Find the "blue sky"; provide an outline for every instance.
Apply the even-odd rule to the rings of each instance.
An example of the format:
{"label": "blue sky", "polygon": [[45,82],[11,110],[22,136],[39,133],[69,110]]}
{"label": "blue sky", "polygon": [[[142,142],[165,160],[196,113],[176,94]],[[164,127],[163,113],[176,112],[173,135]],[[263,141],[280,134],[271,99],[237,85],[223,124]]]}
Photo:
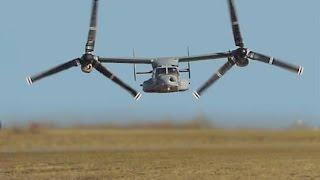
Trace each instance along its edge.
{"label": "blue sky", "polygon": [[[305,74],[301,77],[281,69],[253,61],[247,68],[235,68],[213,87],[209,89],[199,102],[192,98],[191,91],[178,94],[144,94],[140,102],[134,102],[130,95],[97,73],[85,74],[76,68],[43,80],[31,87],[26,85],[25,77],[76,57],[81,56],[83,52],[88,29],[91,0],[61,0],[51,1],[35,0],[25,1],[11,0],[1,2],[0,11],[0,19],[2,26],[0,30],[0,41],[2,56],[0,107],[0,119],[6,123],[36,120],[53,120],[59,122],[84,122],[120,120],[154,120],[168,117],[181,120],[189,119],[199,114],[203,114],[220,124],[228,126],[284,126],[298,120],[303,120],[311,124],[320,125],[320,93],[319,34],[320,28],[319,13],[320,1],[316,0],[301,1],[295,0],[236,1],[241,29],[246,45],[253,50],[280,58],[295,64],[302,64],[305,68]],[[190,46],[191,54],[198,54],[223,51],[235,48],[233,41],[226,1],[199,0],[164,0],[160,1],[152,0],[101,0],[100,4],[98,38],[96,46],[96,54],[100,56],[131,56],[132,48],[136,49],[136,55],[146,57],[186,55],[186,46]],[[192,63],[192,90],[196,89],[213,74],[224,62],[209,61]],[[139,84],[148,77],[139,77],[137,84],[132,78],[132,65],[119,65],[109,64],[109,68],[120,77],[137,89],[141,90]],[[150,70],[150,66],[138,66],[138,70]]]}

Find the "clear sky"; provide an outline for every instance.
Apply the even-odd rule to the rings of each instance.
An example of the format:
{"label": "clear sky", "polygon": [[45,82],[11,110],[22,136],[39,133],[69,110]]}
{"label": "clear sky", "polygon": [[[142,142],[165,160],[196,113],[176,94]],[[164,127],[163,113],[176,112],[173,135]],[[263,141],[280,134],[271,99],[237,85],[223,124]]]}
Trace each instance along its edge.
{"label": "clear sky", "polygon": [[[253,62],[246,68],[235,68],[207,92],[200,101],[196,101],[190,93],[206,81],[225,61],[196,62],[192,64],[192,84],[191,91],[177,94],[143,94],[141,101],[135,103],[129,94],[96,72],[88,75],[81,73],[80,69],[76,68],[43,80],[30,87],[25,83],[25,77],[76,57],[80,57],[83,52],[88,30],[91,0],[58,0],[54,1],[34,0],[25,1],[17,0],[0,2],[0,42],[2,67],[0,73],[0,119],[6,123],[35,120],[54,120],[60,122],[87,122],[103,120],[151,120],[169,117],[182,120],[191,118],[201,113],[221,124],[229,126],[283,126],[298,120],[303,120],[311,124],[320,125],[320,83],[319,64],[320,18],[319,14],[320,0],[281,0],[236,1],[243,36],[247,47],[259,52],[274,56],[295,64],[302,64],[305,68],[305,74],[301,77],[281,69],[257,62]],[[186,46],[190,46],[192,55],[235,49],[233,41],[226,1],[198,0],[100,0],[99,24],[96,54],[102,56],[131,56],[132,48],[136,49],[136,55],[146,57],[186,55]],[[137,84],[133,79],[133,69],[131,65],[119,65],[109,64],[109,68],[134,87],[142,91],[139,84],[149,77],[146,76],[139,77]],[[138,66],[138,70],[151,70],[150,66]]]}

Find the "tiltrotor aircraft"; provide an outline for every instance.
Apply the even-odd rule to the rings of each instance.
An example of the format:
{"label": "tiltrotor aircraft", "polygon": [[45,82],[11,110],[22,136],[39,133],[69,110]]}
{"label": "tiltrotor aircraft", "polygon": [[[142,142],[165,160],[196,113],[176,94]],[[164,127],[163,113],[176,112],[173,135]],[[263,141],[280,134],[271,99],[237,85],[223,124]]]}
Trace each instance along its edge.
{"label": "tiltrotor aircraft", "polygon": [[[43,78],[79,65],[82,71],[89,74],[94,68],[103,75],[126,90],[137,100],[141,98],[141,93],[138,92],[125,83],[101,64],[104,63],[112,63],[141,64],[148,64],[152,65],[152,70],[148,72],[136,72],[134,67],[134,75],[136,80],[136,74],[152,74],[152,77],[141,85],[143,87],[143,91],[149,93],[167,93],[185,91],[189,89],[189,79],[182,79],[180,73],[184,72],[189,73],[189,78],[190,80],[190,62],[196,61],[211,60],[226,58],[227,62],[206,82],[196,91],[193,94],[197,99],[212,85],[234,66],[244,67],[248,65],[250,60],[254,60],[280,67],[298,74],[302,75],[303,71],[303,67],[290,64],[269,56],[264,55],[253,51],[245,47],[242,37],[236,12],[235,5],[233,0],[227,0],[231,19],[231,22],[235,44],[238,48],[232,51],[193,56],[176,57],[154,58],[137,58],[133,57],[123,58],[112,58],[96,56],[94,52],[95,46],[97,26],[98,0],[93,0],[91,19],[88,38],[85,48],[85,52],[80,58],[76,58],[42,73],[26,78],[29,85]],[[179,69],[179,63],[188,63],[188,68],[184,69]]]}

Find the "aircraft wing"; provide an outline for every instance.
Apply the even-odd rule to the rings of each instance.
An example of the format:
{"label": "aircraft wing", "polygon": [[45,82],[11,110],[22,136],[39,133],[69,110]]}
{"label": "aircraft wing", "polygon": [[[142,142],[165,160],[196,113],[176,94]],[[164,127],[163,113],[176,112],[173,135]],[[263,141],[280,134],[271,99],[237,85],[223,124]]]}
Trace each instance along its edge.
{"label": "aircraft wing", "polygon": [[178,61],[180,62],[190,62],[195,61],[212,60],[217,59],[226,58],[231,56],[231,53],[229,52],[222,52],[220,53],[214,53],[201,55],[193,56],[176,57],[176,59],[180,60]]}
{"label": "aircraft wing", "polygon": [[[190,62],[194,61],[213,60],[217,59],[226,58],[232,56],[230,52],[222,52],[218,53],[213,53],[201,55],[193,56],[186,56],[176,57],[162,58],[163,59],[175,59],[179,61],[180,62]],[[134,64],[151,64],[156,60],[161,58],[154,58],[156,59],[148,58],[137,58],[131,57],[117,58],[119,57],[114,58],[98,57],[99,62],[104,63],[115,63]]]}
{"label": "aircraft wing", "polygon": [[127,58],[112,58],[98,57],[99,62],[104,63],[116,63],[133,64],[152,64],[153,60],[149,58],[133,58],[135,57]]}

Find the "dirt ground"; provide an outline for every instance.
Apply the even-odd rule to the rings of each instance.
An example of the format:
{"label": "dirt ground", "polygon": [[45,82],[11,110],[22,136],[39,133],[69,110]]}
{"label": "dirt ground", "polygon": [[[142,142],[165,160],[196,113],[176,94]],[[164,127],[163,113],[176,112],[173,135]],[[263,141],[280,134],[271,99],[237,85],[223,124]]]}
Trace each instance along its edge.
{"label": "dirt ground", "polygon": [[107,129],[48,129],[35,131],[23,130],[10,130],[0,131],[0,179],[108,179],[300,179],[320,179],[320,132],[307,130],[299,131],[215,130],[178,130],[126,129],[113,130]]}

